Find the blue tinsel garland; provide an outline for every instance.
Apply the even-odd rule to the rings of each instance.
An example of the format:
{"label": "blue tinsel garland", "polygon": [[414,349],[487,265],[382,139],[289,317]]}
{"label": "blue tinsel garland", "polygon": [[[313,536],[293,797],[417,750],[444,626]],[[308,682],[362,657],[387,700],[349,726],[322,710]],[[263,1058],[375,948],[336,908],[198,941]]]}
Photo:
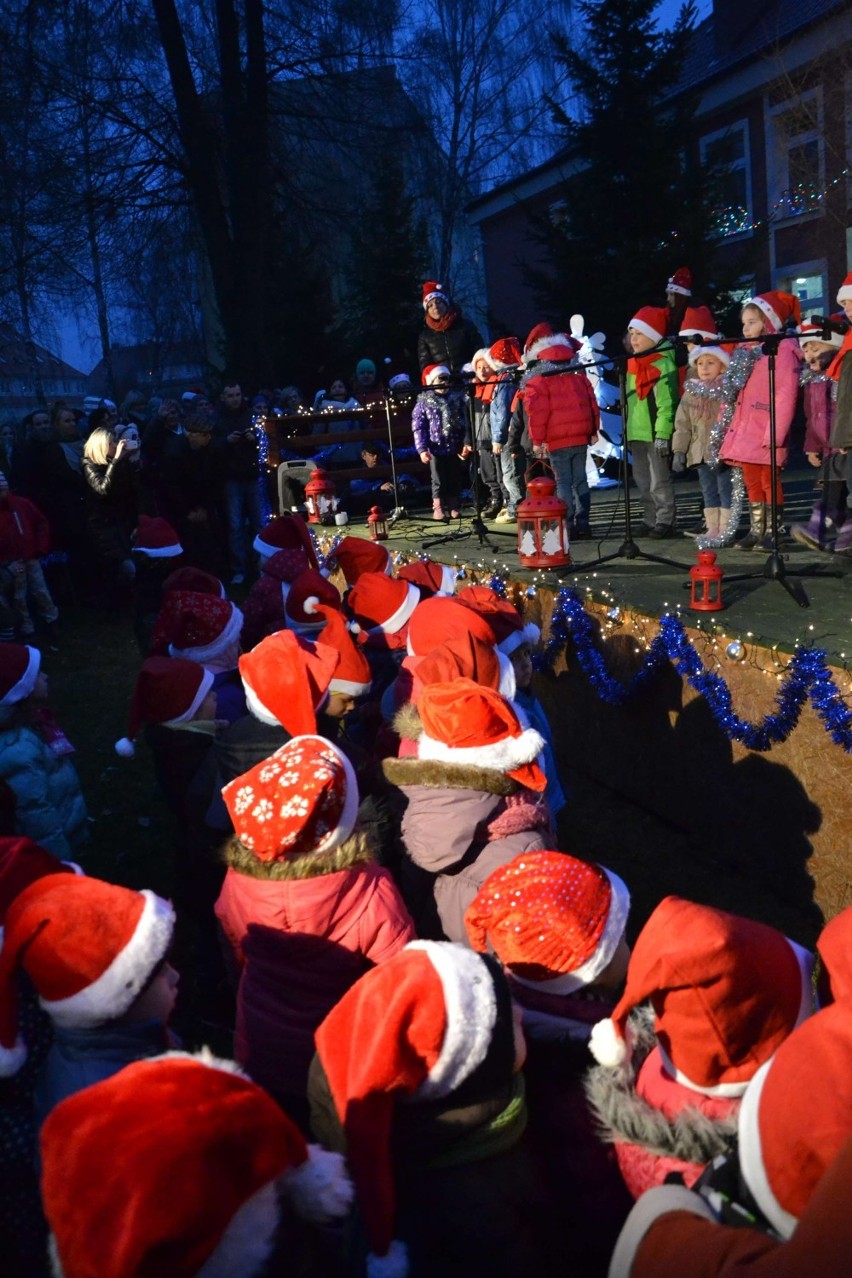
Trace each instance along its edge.
{"label": "blue tinsel garland", "polygon": [[791,660],[775,700],[775,709],[757,724],[739,717],[733,709],[730,689],[722,676],[705,668],[679,617],[669,614],[661,617],[660,630],[650,644],[642,668],[625,684],[609,674],[603,654],[596,645],[595,625],[587,613],[579,594],[564,587],[557,597],[551,621],[551,636],[543,651],[533,659],[538,670],[549,670],[570,636],[579,664],[600,698],[608,704],[620,707],[648,683],[667,660],[672,662],[680,675],[705,699],[716,722],[730,739],[739,741],[753,751],[764,751],[787,740],[797,725],[805,702],[810,698],[831,739],[847,752],[852,752],[852,712],[846,706],[832,676],[823,649],[798,647]]}

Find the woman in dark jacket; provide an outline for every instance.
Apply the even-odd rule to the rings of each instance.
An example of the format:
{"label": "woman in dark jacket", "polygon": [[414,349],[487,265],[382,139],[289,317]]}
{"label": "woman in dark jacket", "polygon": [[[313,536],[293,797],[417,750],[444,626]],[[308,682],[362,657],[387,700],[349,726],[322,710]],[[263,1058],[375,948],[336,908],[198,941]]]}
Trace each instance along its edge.
{"label": "woman in dark jacket", "polygon": [[102,580],[105,596],[110,604],[116,603],[116,593],[121,584],[132,580],[135,570],[131,557],[131,536],[137,522],[137,502],[136,479],[126,453],[126,441],[120,440],[117,445],[110,430],[101,428],[92,432],[85,444],[82,466],[83,476],[86,482],[85,505],[86,538]]}
{"label": "woman in dark jacket", "polygon": [[446,365],[452,373],[459,373],[464,365],[472,359],[475,352],[484,345],[483,339],[476,325],[464,316],[436,281],[427,281],[423,286],[423,302],[425,325],[420,334],[418,344],[418,354],[421,372],[429,365],[440,364]]}

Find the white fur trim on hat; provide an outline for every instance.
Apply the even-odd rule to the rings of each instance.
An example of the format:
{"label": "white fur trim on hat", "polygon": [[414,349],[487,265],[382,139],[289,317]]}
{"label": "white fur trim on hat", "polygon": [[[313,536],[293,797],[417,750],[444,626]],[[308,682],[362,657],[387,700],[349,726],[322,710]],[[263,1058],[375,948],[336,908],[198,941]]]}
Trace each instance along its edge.
{"label": "white fur trim on hat", "polygon": [[498,649],[495,649],[500,673],[498,692],[508,700],[513,702],[517,694],[517,688],[515,672],[511,659]]}
{"label": "white fur trim on hat", "polygon": [[720,336],[719,332],[704,330],[694,327],[684,327],[679,330],[678,336],[687,340],[694,337],[699,337],[708,342],[714,342],[719,340]]}
{"label": "white fur trim on hat", "polygon": [[281,547],[275,546],[263,539],[263,529],[256,536],[252,544],[253,550],[263,559],[267,559],[276,553]]}
{"label": "white fur trim on hat", "polygon": [[425,385],[432,386],[440,375],[450,376],[450,370],[447,365],[439,363],[432,367],[425,378]]}
{"label": "white fur trim on hat", "polygon": [[164,726],[170,726],[189,721],[193,719],[212,687],[215,680],[215,675],[207,669],[203,669],[202,678],[197,691],[192,701],[186,711],[170,720],[164,721]]}
{"label": "white fur trim on hat", "polygon": [[446,1011],[446,1028],[439,1055],[424,1081],[413,1094],[415,1099],[422,1101],[446,1097],[461,1085],[485,1059],[493,1037],[497,1015],[497,999],[493,979],[487,966],[479,955],[465,947],[444,942],[414,941],[405,946],[405,950],[421,950],[426,954],[440,978]]}
{"label": "white fur trim on hat", "polygon": [[215,1249],[196,1273],[196,1278],[251,1278],[262,1270],[274,1250],[280,1218],[280,1210],[276,1182],[274,1181],[263,1186],[244,1203],[230,1220]]}
{"label": "white fur trim on hat", "polygon": [[[843,344],[844,337],[842,333],[831,330],[829,338],[822,337],[823,330],[818,327],[815,331],[802,328],[799,334],[799,343],[802,348],[808,343],[816,342],[825,347],[833,349],[840,349]],[[850,298],[852,298],[852,289],[850,289]]]}
{"label": "white fur trim on hat", "polygon": [[175,913],[170,904],[149,890],[142,890],[145,901],[142,912],[133,935],[98,979],[77,993],[61,1000],[40,999],[41,1005],[57,1025],[68,1028],[93,1028],[126,1012],[142,990],[154,969],[167,953],[174,929]]}
{"label": "white fur trim on hat", "polygon": [[520,629],[513,631],[497,645],[498,651],[509,657],[514,651],[525,643],[535,646],[539,642],[541,635],[540,628],[534,623],[528,622]]}
{"label": "white fur trim on hat", "polygon": [[[555,347],[566,348],[572,358],[576,353],[573,344],[567,335],[559,331],[554,334],[537,339],[523,354],[523,363],[528,364],[538,360],[542,351]],[[515,366],[503,365],[504,369]]]}
{"label": "white fur trim on hat", "polygon": [[265,724],[271,726],[282,727],[281,722],[264,705],[248,682],[243,678],[243,687],[245,694],[247,708],[254,718]]}
{"label": "white fur trim on hat", "polygon": [[475,368],[476,363],[480,361],[486,362],[494,370],[497,366],[490,356],[490,348],[479,348],[474,354],[471,359],[470,364],[471,368]]}
{"label": "white fur trim on hat", "polygon": [[428,293],[423,298],[423,308],[425,309],[430,301],[437,297],[443,298],[444,300],[449,302],[449,298],[440,285],[438,285],[435,289]]}
{"label": "white fur trim on hat", "polygon": [[137,554],[140,554],[152,559],[174,557],[181,555],[184,551],[182,546],[179,542],[160,547],[152,548],[141,546],[133,546],[132,551]]}
{"label": "white fur trim on hat", "polygon": [[[367,629],[366,634],[377,634],[381,632],[392,634],[401,629],[404,624],[408,621],[420,600],[420,592],[412,583],[406,583],[407,589],[406,596],[399,608],[382,624]],[[351,626],[352,633],[358,633]]]}
{"label": "white fur trim on hat", "polygon": [[235,639],[240,635],[243,625],[243,615],[240,609],[232,602],[231,607],[231,615],[223,630],[217,638],[209,644],[185,649],[178,649],[173,644],[169,644],[169,656],[180,657],[202,664],[215,658]]}
{"label": "white fur trim on hat", "polygon": [[611,891],[610,906],[602,935],[594,952],[583,964],[571,971],[543,981],[535,981],[512,973],[512,979],[529,988],[552,994],[567,994],[593,984],[612,960],[624,934],[630,907],[630,892],[619,876],[604,867],[600,867],[609,880]]}
{"label": "white fur trim on hat", "polygon": [[770,1185],[763,1161],[759,1125],[759,1106],[763,1087],[772,1062],[772,1058],[761,1066],[752,1079],[743,1097],[738,1116],[739,1158],[741,1173],[759,1208],[784,1240],[791,1237],[798,1222],[796,1217],[786,1211],[778,1202]]}
{"label": "white fur trim on hat", "polygon": [[457,581],[457,570],[445,564],[441,564],[442,575],[440,588],[435,594],[442,596],[451,596],[455,593],[455,589]]}
{"label": "white fur trim on hat", "polygon": [[329,692],[358,697],[365,695],[370,689],[372,685],[371,679],[364,683],[360,683],[344,679],[332,679],[329,685]]}
{"label": "white fur trim on hat", "polygon": [[425,734],[420,735],[418,746],[418,755],[420,759],[482,768],[507,773],[525,764],[533,763],[544,749],[544,740],[535,729],[526,729],[516,736],[507,736],[498,741],[473,747],[452,747]]}
{"label": "white fur trim on hat", "polygon": [[710,355],[717,359],[726,367],[730,364],[730,353],[720,346],[707,344],[695,347],[689,352],[688,361],[691,364],[695,364],[700,357],[706,355]]}
{"label": "white fur trim on hat", "polygon": [[843,302],[847,300],[852,300],[852,283],[848,283],[844,282],[838,290],[837,297],[837,303],[842,305]]}
{"label": "white fur trim on hat", "polygon": [[775,332],[779,332],[783,329],[784,325],[781,319],[769,303],[762,296],[757,296],[747,299],[742,305],[742,311],[750,306],[755,307],[760,310],[769,321]]}
{"label": "white fur trim on hat", "polygon": [[667,283],[665,291],[682,295],[688,297],[692,297],[692,291],[689,289],[677,284],[670,278]]}
{"label": "white fur trim on hat", "polygon": [[321,1223],[346,1216],[354,1198],[354,1188],[347,1172],[345,1159],[342,1154],[328,1151],[317,1145],[308,1145],[308,1158],[304,1163],[287,1171],[278,1180],[298,1215],[305,1220]]}
{"label": "white fur trim on hat", "polygon": [[674,1212],[687,1212],[695,1216],[718,1223],[712,1209],[703,1197],[682,1185],[665,1185],[648,1189],[635,1203],[623,1226],[611,1258],[607,1278],[630,1278],[640,1245],[655,1222],[663,1215]]}
{"label": "white fur trim on hat", "polygon": [[625,1038],[619,1035],[611,1018],[605,1018],[593,1026],[589,1038],[589,1049],[597,1062],[606,1068],[613,1069],[628,1065],[632,1052],[632,1028],[629,1022],[625,1028]]}
{"label": "white fur trim on hat", "polygon": [[650,339],[653,343],[658,344],[664,340],[665,334],[658,332],[654,329],[649,324],[635,316],[629,322],[628,329],[633,329],[643,334]]}
{"label": "white fur trim on hat", "polygon": [[32,692],[39,674],[41,659],[41,654],[39,650],[29,645],[25,645],[29,654],[26,670],[17,683],[10,688],[0,701],[0,705],[11,705],[27,698]]}
{"label": "white fur trim on hat", "polygon": [[324,853],[338,847],[348,839],[356,824],[360,802],[360,798],[357,778],[350,761],[346,755],[331,742],[317,734],[301,734],[291,738],[288,744],[292,745],[301,741],[312,741],[321,740],[323,745],[335,755],[344,772],[346,783],[346,791],[343,808],[337,828],[329,831],[313,850],[316,853]]}

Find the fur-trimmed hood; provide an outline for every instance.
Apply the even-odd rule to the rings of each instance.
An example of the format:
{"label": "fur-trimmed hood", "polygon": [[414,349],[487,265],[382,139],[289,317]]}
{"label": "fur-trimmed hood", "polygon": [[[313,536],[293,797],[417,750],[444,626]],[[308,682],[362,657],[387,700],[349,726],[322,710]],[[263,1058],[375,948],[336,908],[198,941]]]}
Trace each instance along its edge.
{"label": "fur-trimmed hood", "polygon": [[401,788],[420,787],[479,791],[498,796],[507,797],[518,793],[522,788],[516,780],[497,770],[465,765],[451,764],[433,760],[423,760],[411,758],[386,758],[382,765],[385,778],[392,784]]}
{"label": "fur-trimmed hood", "polygon": [[656,1045],[653,1011],[646,1005],[632,1012],[629,1023],[635,1035],[631,1061],[627,1067],[613,1069],[597,1065],[589,1070],[584,1081],[584,1089],[602,1139],[609,1143],[637,1145],[655,1155],[701,1165],[730,1150],[737,1133],[737,1113],[725,1118],[712,1118],[697,1108],[702,1098],[696,1094],[696,1105],[684,1108],[673,1120],[637,1095],[635,1083],[641,1065]]}
{"label": "fur-trimmed hood", "polygon": [[223,858],[228,867],[240,874],[259,879],[272,880],[292,880],[312,878],[345,870],[375,860],[371,838],[364,830],[356,830],[343,844],[325,853],[306,853],[299,856],[266,862],[262,861],[234,837],[223,848]]}

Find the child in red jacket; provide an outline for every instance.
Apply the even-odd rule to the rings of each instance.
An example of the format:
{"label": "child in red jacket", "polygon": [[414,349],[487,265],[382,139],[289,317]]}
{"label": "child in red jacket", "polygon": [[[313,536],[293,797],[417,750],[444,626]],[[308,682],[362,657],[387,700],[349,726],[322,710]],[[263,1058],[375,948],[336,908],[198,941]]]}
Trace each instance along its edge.
{"label": "child in red jacket", "polygon": [[25,498],[12,494],[6,476],[0,471],[0,564],[11,571],[13,583],[11,605],[15,614],[18,633],[23,638],[34,633],[35,627],[29,610],[28,595],[42,620],[48,625],[53,625],[58,619],[58,611],[45,581],[40,561],[50,550],[50,534],[48,521],[36,505]]}

